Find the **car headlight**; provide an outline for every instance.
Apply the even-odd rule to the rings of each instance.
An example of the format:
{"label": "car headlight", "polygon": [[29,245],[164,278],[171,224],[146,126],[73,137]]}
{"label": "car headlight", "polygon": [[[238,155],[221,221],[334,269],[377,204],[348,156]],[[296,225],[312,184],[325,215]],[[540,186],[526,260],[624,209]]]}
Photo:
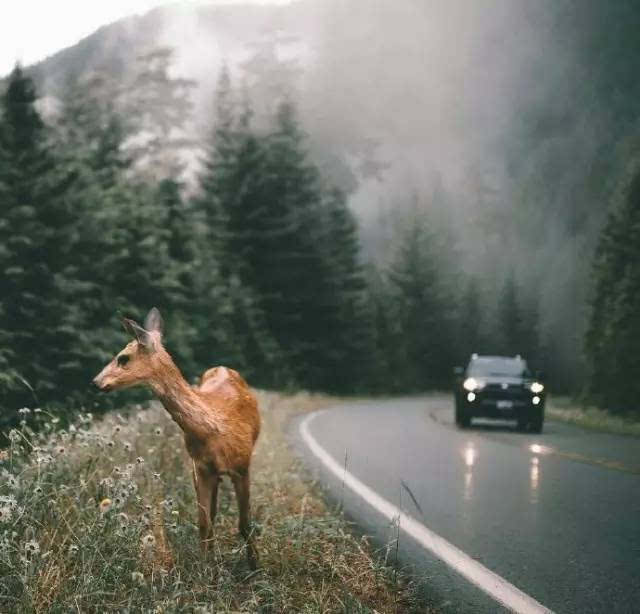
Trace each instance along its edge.
{"label": "car headlight", "polygon": [[532,393],[536,394],[541,393],[544,389],[544,385],[538,382],[534,382],[530,385],[530,389]]}
{"label": "car headlight", "polygon": [[484,388],[485,383],[481,381],[476,380],[476,379],[472,377],[466,379],[463,383],[463,387],[470,392],[478,390]]}

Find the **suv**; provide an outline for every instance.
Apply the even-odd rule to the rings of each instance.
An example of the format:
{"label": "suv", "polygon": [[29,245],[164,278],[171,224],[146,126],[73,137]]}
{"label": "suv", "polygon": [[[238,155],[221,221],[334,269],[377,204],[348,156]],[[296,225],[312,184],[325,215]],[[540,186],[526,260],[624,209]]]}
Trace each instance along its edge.
{"label": "suv", "polygon": [[470,426],[473,417],[480,417],[517,420],[518,429],[523,431],[529,429],[534,432],[541,433],[544,421],[545,389],[538,377],[534,377],[521,357],[483,356],[473,354],[466,369],[459,367],[453,368],[456,378],[454,391],[455,399],[455,421],[458,426],[464,428]]}

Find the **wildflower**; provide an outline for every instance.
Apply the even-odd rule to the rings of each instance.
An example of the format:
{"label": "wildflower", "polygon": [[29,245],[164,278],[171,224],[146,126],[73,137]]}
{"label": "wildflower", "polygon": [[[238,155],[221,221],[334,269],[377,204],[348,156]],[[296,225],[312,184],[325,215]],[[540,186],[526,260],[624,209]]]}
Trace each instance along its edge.
{"label": "wildflower", "polygon": [[69,427],[69,433],[73,434],[76,433],[76,428],[72,423]]}
{"label": "wildflower", "polygon": [[36,408],[34,408],[33,412],[36,413],[41,413],[42,411],[42,409],[38,407]]}
{"label": "wildflower", "polygon": [[137,464],[141,465],[145,462],[143,457],[140,456],[136,458],[136,460]]}
{"label": "wildflower", "polygon": [[122,429],[120,425],[116,425],[113,429],[113,433],[115,434],[119,434],[120,433]]}
{"label": "wildflower", "polygon": [[12,516],[12,509],[8,506],[4,506],[0,507],[0,523],[5,523],[10,521]]}
{"label": "wildflower", "polygon": [[151,511],[152,507],[150,504],[146,504],[145,507],[146,511]]}
{"label": "wildflower", "polygon": [[11,442],[15,443],[19,441],[20,439],[20,434],[17,430],[13,429],[11,429],[8,436]]}
{"label": "wildflower", "polygon": [[159,435],[158,436],[162,434],[162,429],[160,427],[156,427],[154,433],[155,431],[155,435]]}
{"label": "wildflower", "polygon": [[35,487],[34,492],[37,495],[39,495],[43,493],[43,490],[41,486],[39,485]]}
{"label": "wildflower", "polygon": [[111,489],[114,485],[114,480],[110,477],[106,477],[101,480],[100,479],[99,486],[100,486],[106,489]]}
{"label": "wildflower", "polygon": [[69,555],[72,556],[76,555],[78,553],[79,549],[79,547],[75,544],[71,544],[69,547]]}
{"label": "wildflower", "polygon": [[99,507],[101,514],[105,514],[110,511],[112,507],[112,503],[111,499],[107,498],[105,498],[100,502]]}
{"label": "wildflower", "polygon": [[66,451],[65,447],[63,446],[58,446],[56,450],[57,454],[60,455],[64,455]]}
{"label": "wildflower", "polygon": [[121,494],[116,494],[113,500],[114,506],[118,509],[122,508],[125,505],[126,501],[126,497]]}
{"label": "wildflower", "polygon": [[121,474],[122,472],[122,471],[119,466],[115,466],[113,469],[113,472],[116,474]]}
{"label": "wildflower", "polygon": [[34,556],[38,555],[40,551],[40,547],[37,541],[32,539],[25,544],[25,552],[27,557]]}
{"label": "wildflower", "polygon": [[18,413],[22,415],[26,415],[32,412],[31,411],[29,408],[25,407],[18,409]]}
{"label": "wildflower", "polygon": [[16,490],[19,488],[19,479],[15,476],[7,472],[5,472],[4,476],[7,484],[11,489]]}
{"label": "wildflower", "polygon": [[134,468],[134,466],[132,463],[128,463],[126,466],[127,471],[129,475],[130,475]]}
{"label": "wildflower", "polygon": [[131,575],[132,581],[137,584],[141,586],[142,585],[144,585],[144,576],[141,572],[137,571],[133,571]]}
{"label": "wildflower", "polygon": [[178,516],[179,515],[179,511],[178,510],[174,510],[170,513],[174,516]]}
{"label": "wildflower", "polygon": [[55,417],[51,419],[52,424],[56,424],[59,423],[60,419],[57,417]]}
{"label": "wildflower", "polygon": [[155,539],[154,535],[149,533],[142,537],[142,544],[145,549],[150,549],[154,547],[155,543]]}
{"label": "wildflower", "polygon": [[108,440],[107,442],[107,446],[112,448],[113,446],[114,448],[115,442],[112,440]]}
{"label": "wildflower", "polygon": [[123,442],[123,446],[125,450],[125,451],[129,451],[133,448],[132,447],[130,442]]}
{"label": "wildflower", "polygon": [[157,480],[160,480],[161,478],[161,474],[156,472],[153,473],[153,478]]}

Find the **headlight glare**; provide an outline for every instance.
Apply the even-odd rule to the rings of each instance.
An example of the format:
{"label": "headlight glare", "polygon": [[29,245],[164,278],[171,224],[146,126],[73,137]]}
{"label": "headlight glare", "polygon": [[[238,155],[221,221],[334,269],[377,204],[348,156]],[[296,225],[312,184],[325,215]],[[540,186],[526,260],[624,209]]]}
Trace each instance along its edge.
{"label": "headlight glare", "polygon": [[479,388],[479,384],[477,380],[476,379],[471,377],[466,379],[463,384],[464,388],[469,391],[473,391]]}
{"label": "headlight glare", "polygon": [[544,386],[541,383],[537,382],[533,382],[530,387],[531,392],[535,394],[539,394],[540,393],[544,390]]}

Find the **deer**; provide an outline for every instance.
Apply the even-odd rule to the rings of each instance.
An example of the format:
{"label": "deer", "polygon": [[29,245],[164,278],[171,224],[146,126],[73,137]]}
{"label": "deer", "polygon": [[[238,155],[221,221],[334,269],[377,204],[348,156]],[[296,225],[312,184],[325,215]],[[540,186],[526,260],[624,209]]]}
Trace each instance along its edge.
{"label": "deer", "polygon": [[256,570],[258,559],[250,524],[250,466],[253,450],[260,432],[260,416],[256,398],[246,382],[237,371],[223,366],[213,367],[204,372],[198,385],[190,386],[163,345],[163,321],[159,311],[154,306],[146,316],[143,327],[131,319],[123,318],[122,322],[125,329],[133,338],[102,370],[93,380],[93,384],[102,392],[142,385],[149,387],[182,431],[186,449],[191,459],[193,480],[197,499],[199,533],[202,550],[205,554],[213,534],[213,526],[217,509],[218,486],[224,476],[228,476],[233,483],[239,511],[239,531],[246,543],[249,569]]}

